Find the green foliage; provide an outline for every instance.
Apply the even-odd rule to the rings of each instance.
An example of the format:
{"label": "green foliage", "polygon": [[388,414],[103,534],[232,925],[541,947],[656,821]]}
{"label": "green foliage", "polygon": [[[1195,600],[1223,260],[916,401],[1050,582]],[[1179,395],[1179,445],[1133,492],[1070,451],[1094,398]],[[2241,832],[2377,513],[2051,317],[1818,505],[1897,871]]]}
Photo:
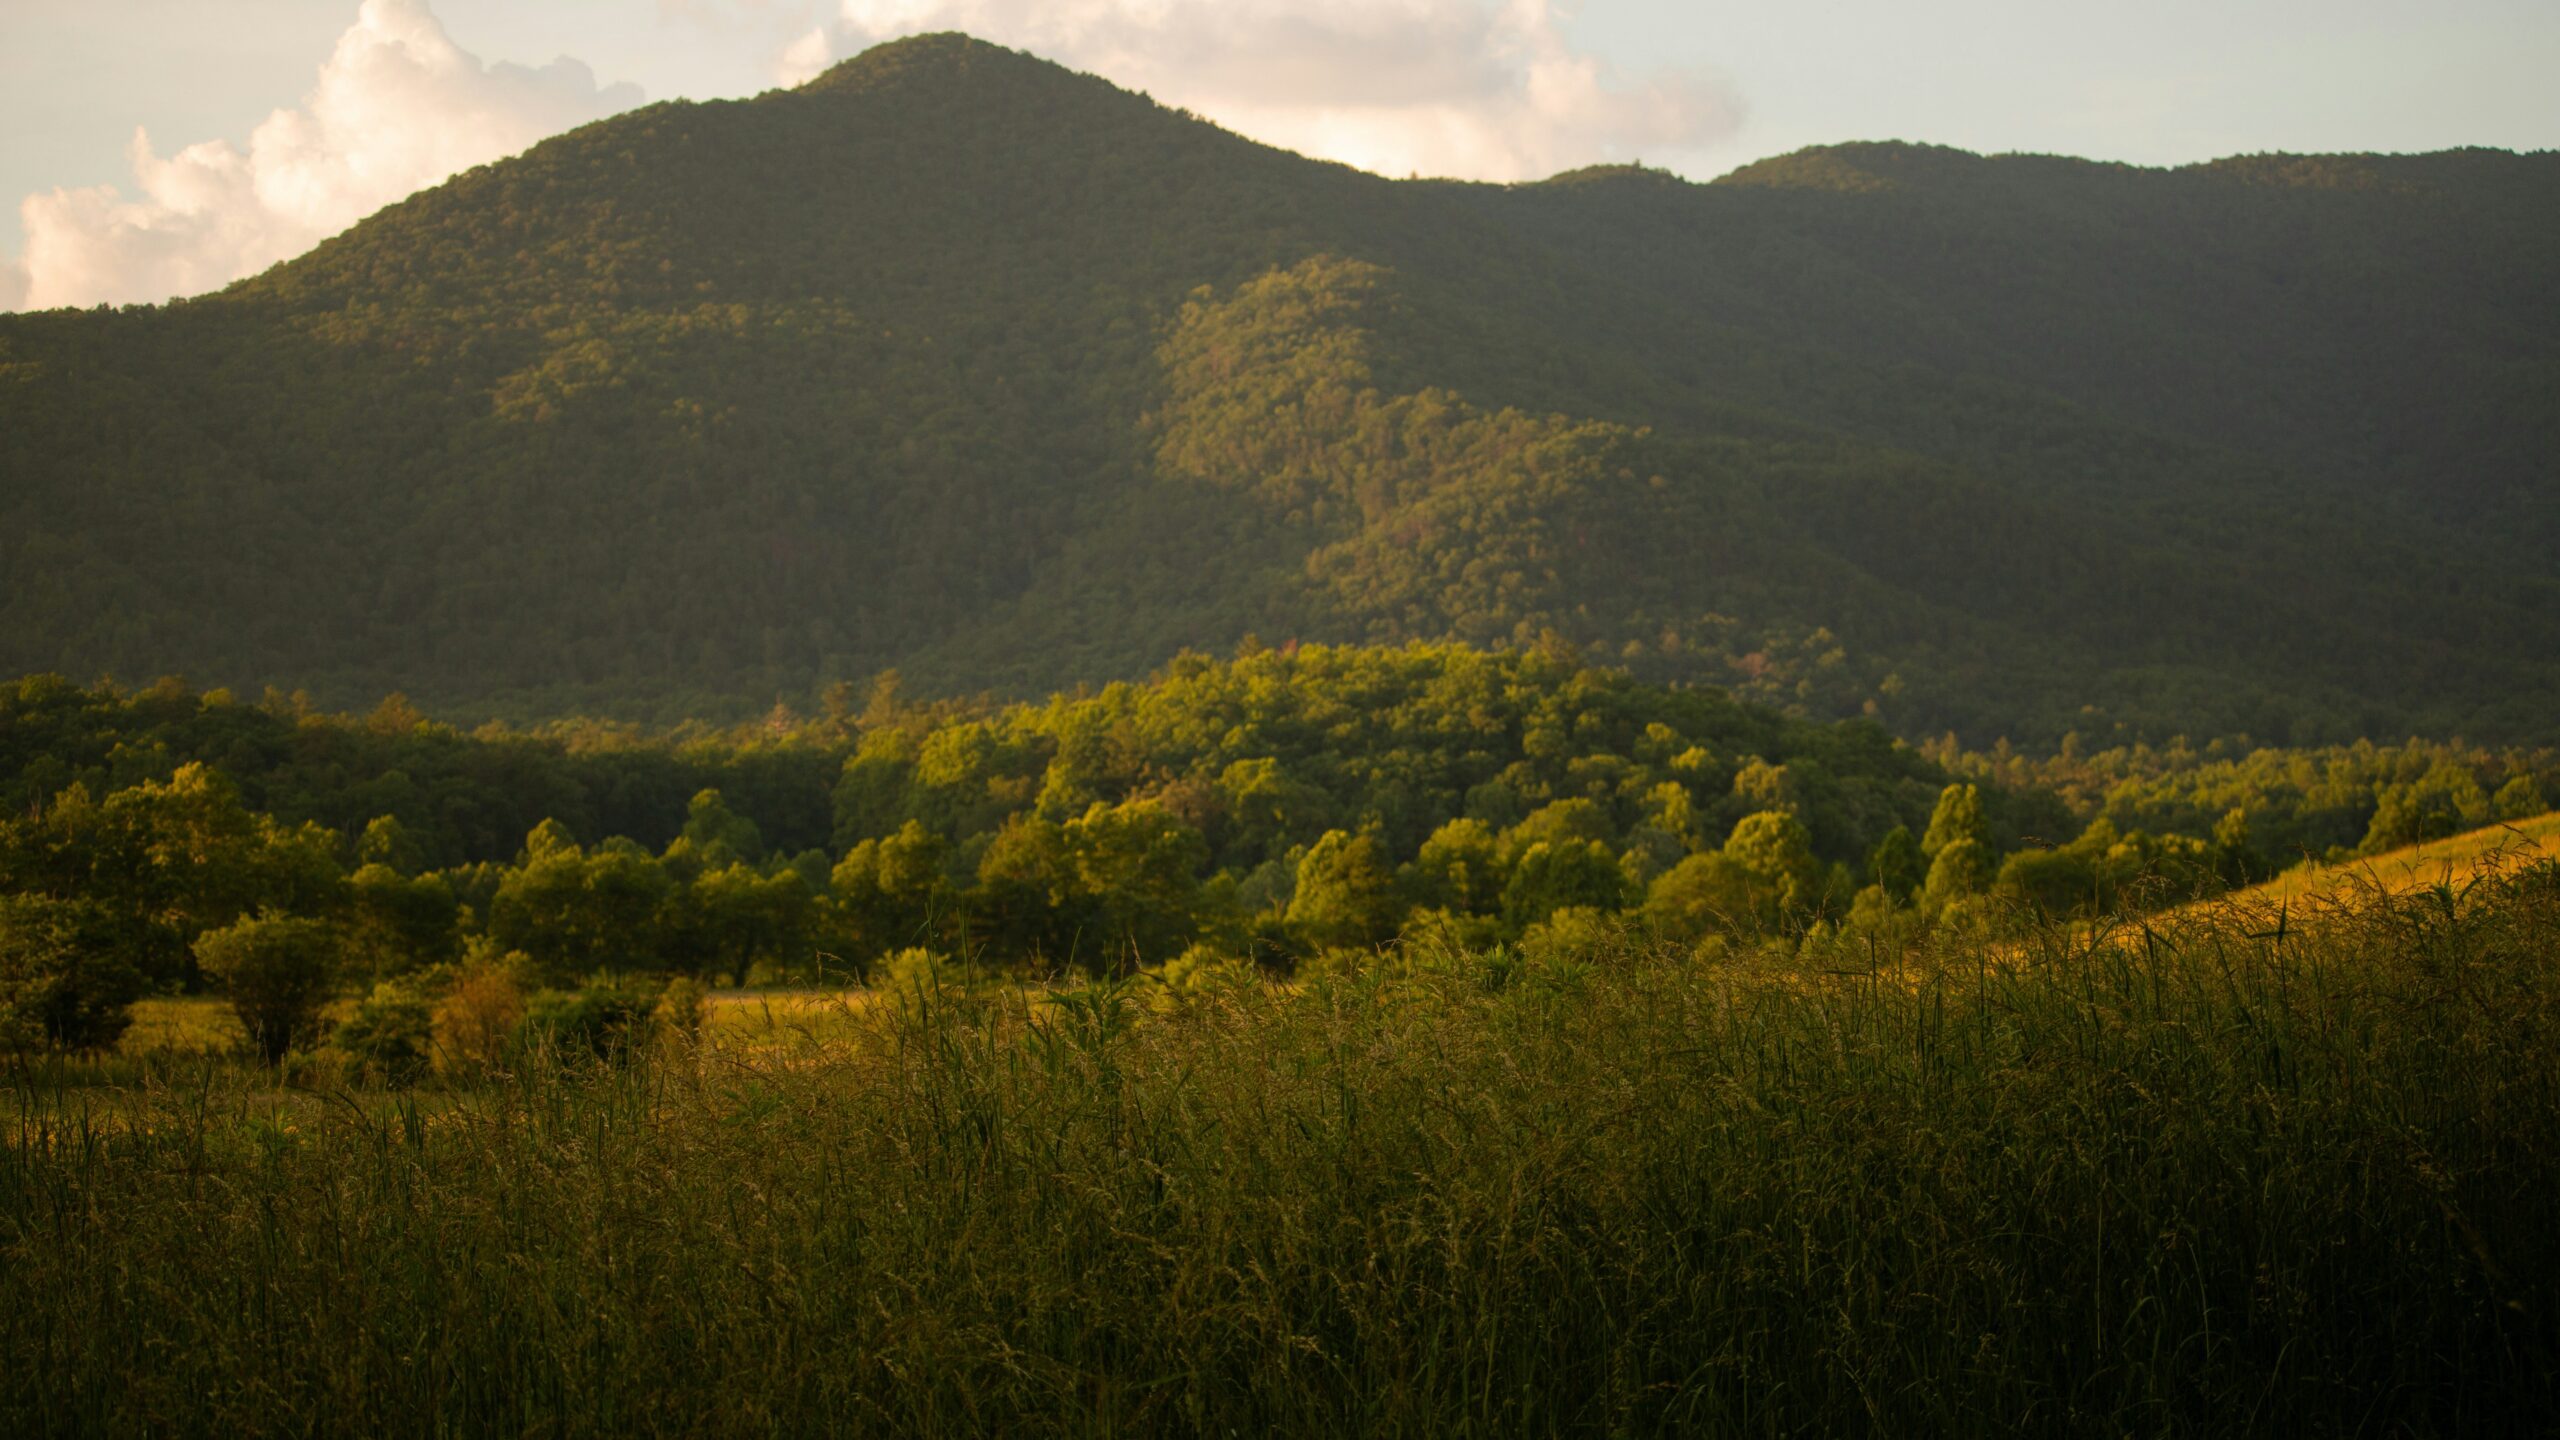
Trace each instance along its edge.
{"label": "green foliage", "polygon": [[669,980],[663,988],[653,1009],[653,1019],[660,1033],[685,1043],[697,1043],[702,1037],[710,1006],[710,993],[699,981],[690,976],[678,976]]}
{"label": "green foliage", "polygon": [[1393,873],[1383,845],[1375,834],[1364,830],[1356,836],[1334,829],[1319,837],[1299,862],[1286,920],[1314,950],[1353,949],[1375,945],[1391,938],[1399,915]]}
{"label": "green foliage", "polygon": [[1739,862],[1720,851],[1691,855],[1652,881],[1642,911],[1646,930],[1661,939],[1689,943],[1716,934],[1750,933],[1764,907],[1764,892],[1757,876]]}
{"label": "green foliage", "polygon": [[145,992],[147,981],[120,940],[113,918],[93,902],[0,893],[0,1054],[42,1047],[78,1051],[111,1049],[131,1022],[130,1005]]}
{"label": "green foliage", "polygon": [[[1862,886],[1934,917],[1965,897],[2073,912],[2261,878],[2311,835],[2345,848],[2530,804],[2550,755],[2423,744],[2300,751],[2065,747],[2051,756],[1898,745],[1868,721],[1808,724],[1709,690],[1663,687],[1549,651],[1303,647],[1181,659],[1150,680],[1023,705],[912,705],[885,683],[865,708],[720,732],[616,736],[604,749],[298,714],[296,745],[330,756],[328,787],[359,838],[250,810],[247,794],[318,794],[260,740],[281,713],[249,712],[169,686],[133,696],[21,683],[19,716],[65,756],[117,755],[103,771],[26,756],[0,786],[75,777],[0,826],[0,894],[98,898],[97,945],[159,983],[189,983],[185,947],[203,931],[264,910],[322,920],[343,933],[356,985],[451,964],[469,948],[522,958],[524,984],[557,989],[600,971],[823,980],[865,977],[883,956],[919,945],[998,972],[1121,974],[1163,964],[1198,945],[1265,962],[1365,951],[1405,934],[1516,940],[1558,910],[1641,911],[1656,934],[1748,940],[1846,924]],[[430,768],[509,775],[508,789],[576,797],[607,781],[633,790],[575,813],[629,813],[636,830],[581,845],[578,827],[552,816],[501,842],[389,817],[379,799]],[[869,832],[835,852],[768,844],[761,815],[785,835]],[[228,735],[249,769],[240,781],[189,755]],[[476,851],[493,858],[409,872],[375,857]],[[721,785],[668,785],[667,775],[721,776]],[[90,775],[134,777],[100,797]]]}
{"label": "green foliage", "polygon": [[550,1057],[567,1062],[624,1061],[648,1041],[666,986],[639,977],[597,974],[570,991],[541,991],[530,997],[522,1020],[526,1039]]}
{"label": "green foliage", "polygon": [[630,842],[605,842],[590,853],[573,844],[539,833],[528,840],[526,864],[505,876],[490,907],[487,932],[500,947],[528,955],[541,984],[559,984],[614,967],[650,968],[658,962],[664,937],[658,924],[661,907],[674,890],[663,865]]}
{"label": "green foliage", "polygon": [[437,874],[405,878],[391,866],[379,862],[362,865],[347,881],[346,923],[351,957],[361,972],[381,979],[448,964],[459,958],[460,932],[459,904],[449,880]]}
{"label": "green foliage", "polygon": [[380,980],[328,1037],[329,1047],[349,1057],[358,1072],[375,1081],[394,1086],[409,1085],[427,1075],[435,1058],[434,1015],[440,997],[424,975]]}
{"label": "green foliage", "polygon": [[1940,795],[1920,844],[1920,854],[1933,861],[1949,845],[1966,841],[1987,844],[1991,838],[1984,821],[1981,797],[1977,787],[1970,785],[1950,785]]}
{"label": "green foliage", "polygon": [[329,926],[314,920],[269,914],[244,919],[201,935],[193,944],[194,957],[205,975],[220,986],[257,1053],[271,1066],[316,1036],[322,1007],[338,991],[344,960],[342,940]]}
{"label": "green foliage", "polygon": [[1922,892],[1921,905],[1929,913],[1938,913],[1954,902],[1984,893],[1993,879],[1993,858],[1983,842],[1969,838],[1960,838],[1943,845],[1932,860]]}
{"label": "green foliage", "polygon": [[1897,826],[1880,841],[1867,858],[1867,873],[1895,902],[1906,901],[1926,879],[1928,861],[1908,827]]}

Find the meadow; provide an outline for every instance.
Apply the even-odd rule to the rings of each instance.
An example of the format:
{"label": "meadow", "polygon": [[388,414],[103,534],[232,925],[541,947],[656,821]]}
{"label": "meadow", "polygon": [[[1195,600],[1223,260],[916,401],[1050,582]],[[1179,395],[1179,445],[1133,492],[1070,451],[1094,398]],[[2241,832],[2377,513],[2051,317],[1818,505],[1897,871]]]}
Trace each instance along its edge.
{"label": "meadow", "polygon": [[859,999],[729,997],[696,1043],[661,1042],[617,1065],[529,1059],[505,1073],[407,1090],[293,1091],[217,1053],[17,1068],[0,1171],[0,1422],[12,1433],[1033,1434],[2538,1433],[2560,1404],[2560,976],[2560,870],[2542,863],[2285,911],[2252,902],[2007,935],[1680,953],[1621,938],[1571,955],[1406,947],[1284,984],[1117,982],[1034,990],[927,972]]}
{"label": "meadow", "polygon": [[2489,873],[2524,868],[2539,862],[2560,861],[2560,811],[2478,829],[2368,857],[2331,864],[2305,863],[2243,892],[2237,899],[2252,904],[2352,901],[2375,887],[2401,894],[2445,884],[2466,884]]}

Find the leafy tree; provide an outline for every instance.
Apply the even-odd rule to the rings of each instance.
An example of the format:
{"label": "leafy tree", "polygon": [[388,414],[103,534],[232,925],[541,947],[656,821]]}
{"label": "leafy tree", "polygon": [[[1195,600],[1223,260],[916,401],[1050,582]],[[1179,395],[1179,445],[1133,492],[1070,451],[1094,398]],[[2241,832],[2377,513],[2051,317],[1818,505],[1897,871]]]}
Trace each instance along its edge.
{"label": "leafy tree", "polygon": [[380,815],[367,822],[356,848],[356,857],[360,867],[377,865],[386,867],[399,875],[412,875],[424,867],[423,852],[407,828],[395,815]]}
{"label": "leafy tree", "polygon": [[1822,900],[1824,873],[1812,851],[1810,832],[1794,814],[1783,810],[1758,812],[1737,823],[1721,852],[1753,878],[1757,913],[1764,928],[1777,928],[1798,917],[1809,918]]}
{"label": "leafy tree", "polygon": [[27,895],[0,895],[0,1051],[42,1046],[70,1050],[111,1049],[131,1022],[130,1005],[145,992],[146,980],[115,938],[113,920],[94,903]]}
{"label": "leafy tree", "polygon": [[1960,838],[1947,842],[1936,852],[1922,891],[1921,906],[1925,913],[1936,914],[1955,901],[1985,893],[1994,877],[1992,856],[1986,845],[1976,839]]}
{"label": "leafy tree", "polygon": [[253,1047],[270,1066],[316,1034],[322,1008],[338,986],[343,954],[339,935],[320,921],[265,913],[204,934],[194,942],[194,955],[202,972],[222,987]]}
{"label": "leafy tree", "polygon": [[1446,908],[1469,914],[1490,914],[1498,910],[1507,874],[1497,859],[1496,833],[1483,821],[1461,816],[1442,825],[1422,844],[1411,867],[1410,892],[1418,908]]}
{"label": "leafy tree", "polygon": [[448,880],[438,874],[407,878],[388,864],[370,862],[349,878],[346,926],[350,957],[359,972],[380,980],[457,960],[461,950],[460,905]]}
{"label": "leafy tree", "polygon": [[[950,903],[944,869],[947,845],[918,821],[908,820],[884,838],[856,843],[831,873],[832,912],[845,944],[866,965],[874,958],[931,936]],[[1011,874],[1008,860],[998,858],[998,851],[1009,848],[1004,834],[999,835],[984,861],[1001,874]],[[1025,875],[1040,867],[1025,865]]]}
{"label": "leafy tree", "polygon": [[1560,909],[1579,908],[1614,911],[1625,906],[1628,883],[1614,855],[1602,840],[1535,840],[1519,855],[1503,893],[1502,912],[1505,925],[1518,934]]}
{"label": "leafy tree", "polygon": [[785,868],[767,876],[740,861],[702,872],[689,884],[671,893],[662,915],[661,952],[678,967],[694,975],[728,973],[743,979],[761,963],[786,968],[807,962],[816,951],[820,904],[798,871]]}
{"label": "leafy tree", "polygon": [[1921,854],[1933,862],[1949,845],[1968,841],[1987,846],[1991,838],[1984,820],[1981,795],[1977,786],[1970,784],[1951,784],[1941,792],[1920,845]]}
{"label": "leafy tree", "polygon": [[2516,774],[2502,785],[2492,798],[2492,808],[2496,819],[2513,821],[2533,818],[2547,812],[2550,807],[2535,777],[2529,772]]}
{"label": "leafy tree", "polygon": [[1907,902],[1926,879],[1928,861],[1908,827],[1897,825],[1884,836],[1870,853],[1867,862],[1867,876],[1895,902]]}
{"label": "leafy tree", "polygon": [[1748,933],[1757,923],[1761,902],[1759,878],[1739,862],[1720,852],[1690,855],[1651,882],[1641,911],[1648,932],[1674,941],[1691,942],[1716,933]]}
{"label": "leafy tree", "polygon": [[1094,937],[1116,967],[1134,971],[1143,960],[1171,958],[1186,949],[1200,932],[1204,917],[1204,899],[1198,877],[1209,856],[1204,838],[1156,803],[1132,800],[1113,807],[1097,802],[1066,828],[1065,839],[1075,858],[1078,887],[1088,901]]}
{"label": "leafy tree", "polygon": [[331,1047],[347,1055],[369,1077],[394,1086],[410,1085],[427,1074],[433,1064],[435,996],[413,975],[379,980],[329,1037]]}
{"label": "leafy tree", "polygon": [[1312,949],[1353,948],[1380,944],[1393,936],[1399,911],[1393,870],[1378,836],[1369,830],[1354,834],[1332,829],[1319,838],[1296,867],[1296,887],[1286,913],[1287,923]]}
{"label": "leafy tree", "polygon": [[660,862],[632,844],[608,842],[587,853],[557,832],[539,828],[527,841],[525,866],[505,876],[492,903],[487,931],[501,948],[526,954],[542,979],[552,983],[618,966],[646,967],[655,963],[661,933],[656,922],[674,887]]}

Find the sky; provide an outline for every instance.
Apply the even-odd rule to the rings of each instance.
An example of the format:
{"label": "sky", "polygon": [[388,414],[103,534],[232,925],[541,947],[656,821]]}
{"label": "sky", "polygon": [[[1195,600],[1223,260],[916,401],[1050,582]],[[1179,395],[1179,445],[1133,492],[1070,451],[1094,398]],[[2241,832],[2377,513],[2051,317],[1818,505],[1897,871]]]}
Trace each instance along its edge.
{"label": "sky", "polygon": [[2169,165],[2240,153],[2560,146],[2560,4],[2550,0],[2109,0],[1757,0],[662,0],[0,0],[0,309],[153,301],[211,290],[297,253],[420,187],[646,100],[743,96],[801,80],[873,43],[924,30],[960,29],[1094,72],[1263,140],[1379,171],[1515,181],[1599,161],[1638,160],[1701,179],[1810,144],[1885,138]]}

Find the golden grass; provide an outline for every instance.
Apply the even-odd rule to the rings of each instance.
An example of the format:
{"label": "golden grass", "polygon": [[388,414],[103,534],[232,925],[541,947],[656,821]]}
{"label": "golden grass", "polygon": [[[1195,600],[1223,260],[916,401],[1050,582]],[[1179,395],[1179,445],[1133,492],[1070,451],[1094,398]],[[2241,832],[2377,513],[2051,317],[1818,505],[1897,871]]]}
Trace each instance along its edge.
{"label": "golden grass", "polygon": [[122,1055],[171,1054],[225,1054],[244,1044],[246,1038],[228,1003],[212,997],[165,997],[140,1000],[132,1008],[133,1021],[116,1048]]}
{"label": "golden grass", "polygon": [[2337,901],[2353,893],[2378,890],[2398,896],[2444,883],[2458,885],[2486,873],[2504,873],[2543,859],[2560,859],[2560,811],[2528,820],[2503,823],[2375,856],[2332,865],[2306,864],[2228,898],[2239,905]]}

